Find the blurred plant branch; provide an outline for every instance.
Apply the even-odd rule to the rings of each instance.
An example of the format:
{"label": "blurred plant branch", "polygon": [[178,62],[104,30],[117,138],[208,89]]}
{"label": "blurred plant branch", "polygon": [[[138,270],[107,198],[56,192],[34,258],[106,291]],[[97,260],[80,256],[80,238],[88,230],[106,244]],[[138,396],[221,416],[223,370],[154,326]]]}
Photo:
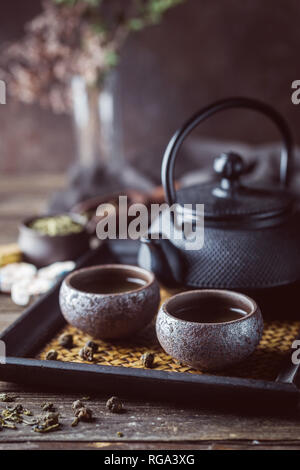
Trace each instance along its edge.
{"label": "blurred plant branch", "polygon": [[100,84],[108,71],[117,64],[120,51],[127,37],[131,32],[140,30],[150,25],[159,23],[166,11],[186,0],[44,0],[43,5],[43,12],[26,25],[25,35],[20,41],[6,46],[2,52],[0,62],[0,77],[6,81],[9,93],[18,99],[26,103],[38,102],[45,107],[50,107],[56,112],[67,112],[71,106],[69,86],[72,77],[79,74],[85,78],[86,82],[90,85]]}

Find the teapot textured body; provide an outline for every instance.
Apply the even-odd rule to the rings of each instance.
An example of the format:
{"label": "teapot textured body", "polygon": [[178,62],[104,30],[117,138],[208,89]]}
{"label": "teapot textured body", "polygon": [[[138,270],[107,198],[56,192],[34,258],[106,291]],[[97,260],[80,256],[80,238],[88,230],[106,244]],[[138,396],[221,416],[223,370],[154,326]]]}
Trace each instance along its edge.
{"label": "teapot textured body", "polygon": [[[300,214],[297,210],[293,196],[287,191],[292,162],[292,141],[289,129],[284,119],[272,107],[259,101],[246,98],[230,98],[213,104],[205,108],[194,116],[173,136],[166,149],[162,165],[162,182],[165,192],[166,201],[170,207],[176,203],[176,208],[196,226],[197,222],[196,204],[204,204],[204,243],[202,248],[197,250],[186,250],[184,237],[176,237],[176,230],[183,230],[172,220],[174,228],[169,239],[163,238],[161,233],[153,240],[153,234],[158,232],[160,227],[164,226],[164,218],[171,216],[169,211],[163,211],[151,227],[148,236],[143,239],[139,254],[139,264],[153,271],[161,282],[167,285],[191,288],[217,288],[238,290],[250,294],[265,305],[265,310],[282,309],[287,299],[294,302],[296,293],[300,286]],[[219,182],[214,182],[182,188],[176,192],[173,184],[175,159],[184,140],[200,123],[216,113],[231,108],[247,108],[263,114],[273,122],[282,135],[282,144],[278,187],[272,188],[243,184],[244,163],[242,157],[232,152],[222,154],[214,160],[214,169],[219,177]],[[186,204],[193,208],[187,216],[183,209]]]}

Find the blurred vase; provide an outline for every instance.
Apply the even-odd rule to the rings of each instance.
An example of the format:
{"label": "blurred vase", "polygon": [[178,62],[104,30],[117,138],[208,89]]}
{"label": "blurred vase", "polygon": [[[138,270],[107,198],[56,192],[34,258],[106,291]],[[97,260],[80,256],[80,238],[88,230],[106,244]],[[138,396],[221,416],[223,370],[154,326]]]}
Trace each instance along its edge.
{"label": "blurred vase", "polygon": [[113,70],[102,83],[97,86],[87,86],[83,77],[75,76],[72,81],[71,87],[73,103],[73,116],[77,153],[77,157],[69,172],[67,188],[54,194],[48,207],[48,212],[55,213],[69,210],[76,204],[92,197],[104,195],[115,192],[131,189],[141,190],[146,192],[152,190],[153,182],[130,166],[124,157],[122,141],[122,128],[120,99],[118,89],[117,73]]}
{"label": "blurred vase", "polygon": [[119,172],[124,165],[124,162],[121,139],[121,113],[118,107],[120,102],[117,98],[117,77],[115,72],[111,72],[99,85],[88,86],[83,78],[79,76],[75,76],[72,81],[73,117],[77,147],[77,156],[79,165],[85,167],[102,166],[110,173]]}

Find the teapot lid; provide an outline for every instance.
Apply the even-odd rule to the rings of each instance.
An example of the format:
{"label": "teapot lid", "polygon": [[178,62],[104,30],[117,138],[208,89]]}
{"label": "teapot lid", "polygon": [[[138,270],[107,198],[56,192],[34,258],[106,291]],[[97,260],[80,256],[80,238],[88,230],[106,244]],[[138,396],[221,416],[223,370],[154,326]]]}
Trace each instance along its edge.
{"label": "teapot lid", "polygon": [[241,183],[240,178],[243,175],[245,168],[243,160],[238,154],[231,152],[222,154],[214,160],[214,170],[218,174],[220,179],[219,183],[213,182],[181,188],[177,193],[177,202],[182,206],[189,204],[195,207],[195,204],[204,204],[204,210],[205,220],[210,220],[239,221],[246,218],[255,219],[263,219],[278,216],[288,211],[292,206],[293,202],[293,198],[287,191],[281,190],[272,190],[255,186],[246,186]]}

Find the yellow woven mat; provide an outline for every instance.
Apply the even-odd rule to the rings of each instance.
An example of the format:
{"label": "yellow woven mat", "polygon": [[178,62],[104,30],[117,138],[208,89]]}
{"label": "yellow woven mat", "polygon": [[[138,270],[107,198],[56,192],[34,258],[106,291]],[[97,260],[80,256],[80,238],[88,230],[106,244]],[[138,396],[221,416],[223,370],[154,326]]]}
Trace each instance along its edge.
{"label": "yellow woven mat", "polygon": [[[268,380],[274,380],[280,371],[283,359],[290,348],[292,342],[296,337],[300,329],[300,322],[274,322],[265,323],[264,333],[261,341],[255,352],[246,360],[233,368],[225,370],[217,375]],[[142,354],[149,351],[155,353],[155,370],[179,372],[186,372],[200,375],[202,372],[183,365],[165,353],[160,346],[155,335],[155,326],[154,322],[133,338],[115,342],[111,342],[99,340],[95,341],[99,344],[99,350],[94,359],[94,364],[139,368],[143,368],[140,358]],[[58,353],[58,360],[70,362],[85,362],[79,356],[79,351],[91,337],[68,325],[45,346],[38,356],[39,359],[45,359],[46,352],[54,348]],[[58,345],[58,338],[63,333],[69,333],[73,335],[74,341],[74,346],[70,351]],[[161,291],[162,303],[171,294],[163,290]]]}

